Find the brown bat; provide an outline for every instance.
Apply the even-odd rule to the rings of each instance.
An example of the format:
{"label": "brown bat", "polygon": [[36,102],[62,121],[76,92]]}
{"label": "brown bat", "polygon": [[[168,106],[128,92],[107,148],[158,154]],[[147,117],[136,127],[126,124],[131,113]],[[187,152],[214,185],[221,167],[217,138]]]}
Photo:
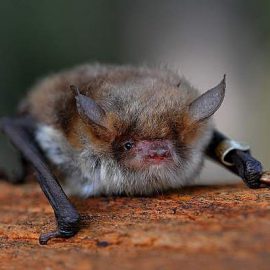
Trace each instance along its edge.
{"label": "brown bat", "polygon": [[21,105],[17,117],[1,118],[1,129],[19,150],[25,160],[33,166],[37,173],[39,183],[54,210],[58,227],[56,231],[41,235],[40,244],[46,244],[50,238],[58,237],[67,238],[75,235],[79,229],[80,217],[78,213],[69,201],[65,193],[82,197],[102,195],[149,195],[181,187],[191,183],[199,173],[206,155],[219,162],[244,179],[247,185],[253,189],[261,186],[262,165],[250,155],[247,146],[228,139],[214,129],[211,117],[218,109],[223,101],[225,93],[225,76],[219,84],[202,95],[177,73],[167,69],[125,66],[97,65],[85,65],[47,77],[35,85]]}

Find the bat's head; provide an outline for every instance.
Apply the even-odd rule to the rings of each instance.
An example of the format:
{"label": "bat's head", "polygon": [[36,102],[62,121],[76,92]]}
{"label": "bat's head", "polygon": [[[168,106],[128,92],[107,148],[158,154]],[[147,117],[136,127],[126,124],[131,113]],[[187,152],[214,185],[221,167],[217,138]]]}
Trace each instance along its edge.
{"label": "bat's head", "polygon": [[210,139],[212,128],[210,118],[219,108],[224,98],[225,90],[225,76],[220,84],[199,96],[197,92],[184,81],[180,85],[170,85],[159,82],[152,82],[148,84],[145,82],[129,85],[128,90],[126,85],[116,86],[106,98],[95,99],[81,93],[73,87],[76,91],[77,107],[80,117],[86,125],[94,151],[103,159],[112,160],[125,172],[136,173],[143,173],[144,176],[164,177],[168,174],[174,172],[184,175],[191,170],[198,170],[202,160],[202,153]]}

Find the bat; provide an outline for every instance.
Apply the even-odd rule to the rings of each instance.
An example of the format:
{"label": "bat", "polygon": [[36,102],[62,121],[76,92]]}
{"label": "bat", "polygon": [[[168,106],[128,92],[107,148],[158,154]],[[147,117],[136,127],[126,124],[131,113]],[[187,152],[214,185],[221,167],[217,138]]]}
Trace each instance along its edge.
{"label": "bat", "polygon": [[[201,171],[205,157],[209,157],[241,177],[250,188],[258,188],[269,181],[263,175],[262,164],[252,157],[248,146],[229,139],[214,128],[212,117],[224,100],[226,84],[225,75],[219,84],[201,95],[189,82],[172,70],[160,68],[92,64],[86,64],[48,76],[34,85],[20,105],[16,117],[4,117],[0,119],[0,128],[22,155],[23,164],[30,164],[36,172],[38,181],[54,211],[57,224],[57,230],[40,235],[39,244],[46,244],[51,238],[68,238],[74,236],[80,229],[80,215],[70,202],[67,195],[74,195],[84,198],[101,195],[149,195],[179,188],[191,183]],[[21,181],[25,176],[25,172],[16,180]]]}

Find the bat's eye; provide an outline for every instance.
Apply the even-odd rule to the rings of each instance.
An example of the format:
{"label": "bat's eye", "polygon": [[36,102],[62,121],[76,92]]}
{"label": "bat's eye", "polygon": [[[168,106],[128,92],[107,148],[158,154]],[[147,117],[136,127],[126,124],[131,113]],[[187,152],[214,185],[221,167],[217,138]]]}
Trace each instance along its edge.
{"label": "bat's eye", "polygon": [[130,150],[134,147],[134,143],[132,142],[126,142],[124,145],[124,149],[128,151],[129,150]]}

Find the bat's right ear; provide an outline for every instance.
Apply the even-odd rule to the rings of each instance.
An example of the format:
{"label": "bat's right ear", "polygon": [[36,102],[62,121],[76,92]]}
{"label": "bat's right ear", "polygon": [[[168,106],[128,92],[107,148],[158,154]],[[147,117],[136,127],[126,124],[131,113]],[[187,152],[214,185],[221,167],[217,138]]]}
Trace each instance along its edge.
{"label": "bat's right ear", "polygon": [[223,101],[225,96],[226,81],[226,77],[224,74],[224,77],[222,81],[215,87],[209,90],[205,93],[200,96],[192,102],[189,106],[189,113],[193,121],[197,122],[202,121],[209,118],[210,117],[218,110],[221,105]]}
{"label": "bat's right ear", "polygon": [[104,110],[92,99],[91,98],[81,94],[78,87],[72,85],[70,86],[71,90],[75,93],[75,95],[77,110],[81,118],[86,122],[91,125],[94,125],[105,129],[104,122],[106,114]]}

